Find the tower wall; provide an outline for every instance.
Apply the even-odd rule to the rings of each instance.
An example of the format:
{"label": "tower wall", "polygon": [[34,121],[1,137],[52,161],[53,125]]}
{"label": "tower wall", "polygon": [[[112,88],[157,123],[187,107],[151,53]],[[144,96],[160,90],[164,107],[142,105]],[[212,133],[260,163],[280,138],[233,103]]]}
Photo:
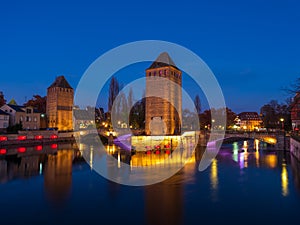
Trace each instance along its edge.
{"label": "tower wall", "polygon": [[[172,66],[167,66],[158,68],[146,70],[146,96],[150,96],[146,98],[145,131],[147,135],[151,135],[151,129],[150,125],[153,118],[161,118],[164,123],[165,127],[163,135],[170,135],[179,134],[181,130],[182,98],[182,89],[181,91],[182,84],[181,71],[177,69]],[[152,97],[152,96],[161,96],[164,98]]]}

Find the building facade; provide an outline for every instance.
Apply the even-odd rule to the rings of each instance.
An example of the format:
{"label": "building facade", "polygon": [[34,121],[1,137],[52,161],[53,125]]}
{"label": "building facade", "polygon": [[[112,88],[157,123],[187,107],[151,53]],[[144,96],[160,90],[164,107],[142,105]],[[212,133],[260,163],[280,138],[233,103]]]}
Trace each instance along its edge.
{"label": "building facade", "polygon": [[241,130],[248,131],[253,131],[257,130],[262,127],[261,126],[263,121],[262,120],[257,112],[243,112],[239,114],[238,115],[238,116],[235,121],[236,121],[238,126],[239,126]]}
{"label": "building facade", "polygon": [[291,116],[293,130],[299,130],[300,128],[300,92],[298,92],[294,97],[292,102],[290,106]]}
{"label": "building facade", "polygon": [[34,108],[30,106],[26,107],[27,106],[23,106],[8,104],[6,104],[1,107],[1,110],[8,114],[9,114],[9,126],[13,126],[19,123],[23,123],[22,124],[23,129],[30,130],[35,130],[40,129],[40,127],[41,113],[39,112]]}
{"label": "building facade", "polygon": [[81,109],[75,109],[77,108],[73,109],[73,119],[74,129],[77,130],[82,129],[86,129],[95,125],[95,111],[93,108]]}
{"label": "building facade", "polygon": [[5,130],[9,125],[9,114],[0,109],[0,131],[3,130]]}
{"label": "building facade", "polygon": [[48,87],[47,92],[47,104],[46,111],[48,123],[48,128],[56,128],[59,130],[73,130],[73,114],[72,109],[73,111],[73,106],[74,90],[67,81],[64,76],[58,76],[52,85]]}
{"label": "building facade", "polygon": [[146,71],[146,95],[145,118],[145,131],[146,135],[175,135],[181,133],[182,99],[182,72],[178,69],[173,61],[168,54],[165,52],[160,54],[156,60],[151,65]]}

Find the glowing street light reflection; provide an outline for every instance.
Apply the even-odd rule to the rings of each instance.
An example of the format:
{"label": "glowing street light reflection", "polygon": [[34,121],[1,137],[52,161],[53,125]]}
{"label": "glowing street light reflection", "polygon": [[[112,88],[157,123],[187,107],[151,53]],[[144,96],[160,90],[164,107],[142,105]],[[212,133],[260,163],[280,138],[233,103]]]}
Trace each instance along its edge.
{"label": "glowing street light reflection", "polygon": [[210,174],[211,186],[213,190],[217,190],[218,188],[218,169],[217,160],[215,159],[212,161]]}
{"label": "glowing street light reflection", "polygon": [[282,165],[281,181],[282,190],[282,194],[284,197],[288,196],[289,192],[288,187],[288,174],[287,170],[286,165],[284,162]]}

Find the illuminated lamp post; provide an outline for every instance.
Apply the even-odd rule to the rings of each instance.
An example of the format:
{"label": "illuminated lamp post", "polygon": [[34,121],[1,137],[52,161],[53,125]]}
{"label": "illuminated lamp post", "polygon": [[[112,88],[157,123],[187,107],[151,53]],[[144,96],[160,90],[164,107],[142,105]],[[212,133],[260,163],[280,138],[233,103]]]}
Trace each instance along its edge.
{"label": "illuminated lamp post", "polygon": [[280,118],[281,126],[283,134],[284,144],[284,151],[286,151],[286,136],[284,126],[284,118]]}

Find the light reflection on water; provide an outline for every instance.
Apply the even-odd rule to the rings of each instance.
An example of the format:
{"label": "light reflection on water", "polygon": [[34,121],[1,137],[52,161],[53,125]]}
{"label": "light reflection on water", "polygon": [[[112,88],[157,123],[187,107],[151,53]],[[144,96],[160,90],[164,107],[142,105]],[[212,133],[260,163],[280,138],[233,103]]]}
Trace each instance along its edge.
{"label": "light reflection on water", "polygon": [[[192,158],[188,161],[183,169],[169,179],[158,184],[144,187],[128,187],[109,182],[96,174],[92,169],[95,163],[95,157],[96,149],[82,145],[78,148],[74,145],[68,144],[60,144],[54,148],[50,146],[45,146],[42,151],[36,151],[34,147],[26,149],[26,153],[0,157],[0,206],[5,214],[12,216],[16,209],[13,204],[9,204],[16,194],[22,196],[19,205],[24,208],[39,208],[41,217],[52,215],[58,215],[49,218],[49,224],[65,224],[61,221],[74,220],[69,212],[81,211],[81,216],[76,214],[78,223],[86,221],[88,215],[93,218],[90,214],[100,215],[105,219],[114,218],[109,224],[191,224],[198,219],[200,214],[202,220],[211,218],[214,212],[218,211],[218,218],[213,219],[222,223],[228,214],[232,213],[233,207],[237,217],[247,210],[255,209],[257,216],[264,218],[262,213],[266,208],[271,209],[267,212],[277,218],[270,221],[275,224],[282,220],[286,220],[285,214],[300,210],[300,163],[287,153],[273,151],[257,141],[244,141],[223,145],[217,157],[206,171],[198,172],[198,165],[204,152],[204,148],[197,148]],[[162,156],[154,154],[137,154],[132,157],[125,152],[115,146],[106,146],[107,153],[115,157],[117,161],[116,168],[122,166],[121,162],[131,165],[133,170],[139,160],[153,163],[162,161]],[[31,212],[25,210],[24,214],[15,220],[30,223],[32,219]],[[120,217],[114,217],[112,212],[117,212],[122,215],[132,215],[125,221]],[[83,159],[83,154],[88,154],[90,167]],[[88,210],[84,210],[88,202]],[[54,209],[48,207],[49,203]],[[65,219],[60,221],[60,216]]]}

